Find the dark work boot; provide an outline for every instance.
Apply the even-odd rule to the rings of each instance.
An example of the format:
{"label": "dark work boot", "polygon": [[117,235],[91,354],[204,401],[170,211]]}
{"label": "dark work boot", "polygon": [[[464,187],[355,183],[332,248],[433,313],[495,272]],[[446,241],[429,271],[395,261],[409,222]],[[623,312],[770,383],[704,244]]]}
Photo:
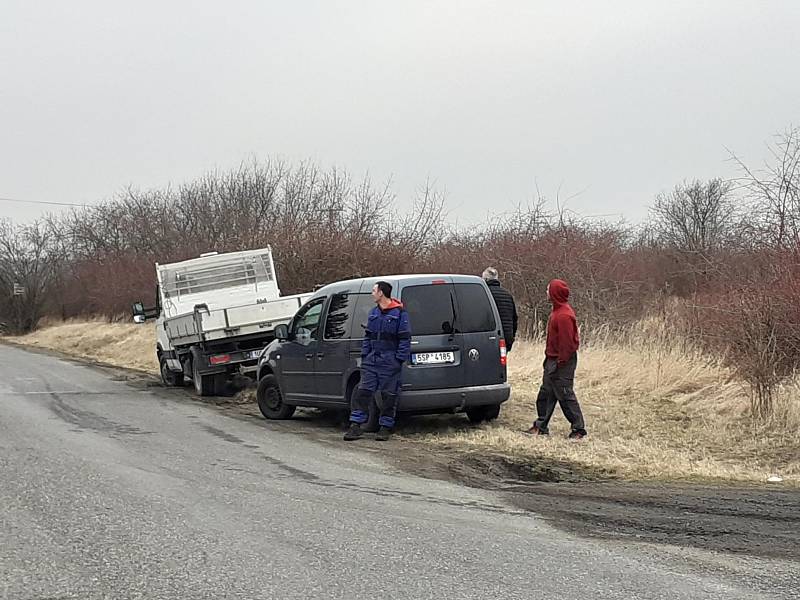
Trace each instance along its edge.
{"label": "dark work boot", "polygon": [[530,435],[548,435],[549,431],[541,428],[541,427],[538,423],[534,423],[532,427],[523,432]]}
{"label": "dark work boot", "polygon": [[381,441],[386,441],[390,439],[392,433],[391,429],[387,427],[381,426],[376,435],[374,440]]}
{"label": "dark work boot", "polygon": [[347,431],[343,436],[344,441],[353,441],[361,438],[363,434],[360,424],[356,423],[351,423]]}

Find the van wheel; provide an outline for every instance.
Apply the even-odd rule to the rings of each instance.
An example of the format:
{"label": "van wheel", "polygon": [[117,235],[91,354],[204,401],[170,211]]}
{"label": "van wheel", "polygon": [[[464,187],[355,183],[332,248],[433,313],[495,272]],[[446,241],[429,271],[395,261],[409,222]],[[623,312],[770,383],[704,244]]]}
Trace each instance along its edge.
{"label": "van wheel", "polygon": [[500,405],[485,405],[472,408],[465,410],[470,423],[477,424],[494,420],[498,418],[500,411]]}
{"label": "van wheel", "polygon": [[168,368],[165,358],[161,358],[160,360],[160,371],[162,382],[169,387],[182,387],[184,384],[184,375],[182,371],[177,373]]}
{"label": "van wheel", "polygon": [[275,420],[285,420],[291,418],[297,407],[283,403],[282,395],[276,379],[274,375],[265,375],[259,382],[256,395],[259,408],[262,414],[266,419]]}

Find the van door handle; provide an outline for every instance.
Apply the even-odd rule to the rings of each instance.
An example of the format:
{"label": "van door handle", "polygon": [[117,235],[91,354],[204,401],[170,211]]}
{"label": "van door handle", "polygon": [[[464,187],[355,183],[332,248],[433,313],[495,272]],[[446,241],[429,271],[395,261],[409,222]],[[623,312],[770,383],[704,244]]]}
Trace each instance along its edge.
{"label": "van door handle", "polygon": [[309,353],[305,355],[305,358],[310,360],[311,358],[312,360],[314,355],[311,353]]}
{"label": "van door handle", "polygon": [[322,359],[324,357],[324,353],[317,353],[317,357],[318,359]]}

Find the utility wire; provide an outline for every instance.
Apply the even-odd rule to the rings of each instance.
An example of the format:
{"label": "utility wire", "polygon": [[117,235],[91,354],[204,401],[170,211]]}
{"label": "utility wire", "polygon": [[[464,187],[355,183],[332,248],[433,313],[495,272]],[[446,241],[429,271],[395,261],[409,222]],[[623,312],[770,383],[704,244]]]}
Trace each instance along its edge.
{"label": "utility wire", "polygon": [[47,201],[27,200],[10,198],[0,197],[0,201],[6,202],[25,203],[29,204],[48,205],[66,206],[79,207],[86,207],[86,204],[82,204],[61,202]]}

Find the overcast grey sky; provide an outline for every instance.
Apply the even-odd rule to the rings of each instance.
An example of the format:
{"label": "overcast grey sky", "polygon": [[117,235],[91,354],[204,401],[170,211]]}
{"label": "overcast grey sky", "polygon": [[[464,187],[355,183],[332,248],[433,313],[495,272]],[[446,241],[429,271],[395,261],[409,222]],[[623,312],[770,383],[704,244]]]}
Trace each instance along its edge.
{"label": "overcast grey sky", "polygon": [[[129,185],[154,187],[190,179],[213,167],[229,168],[250,157],[280,156],[293,161],[307,158],[381,180],[391,177],[401,206],[430,175],[446,191],[452,220],[471,224],[532,199],[537,185],[546,196],[571,197],[566,207],[583,214],[623,213],[628,220],[640,220],[654,195],[685,178],[732,175],[726,146],[753,162],[763,160],[765,140],[800,119],[800,1],[620,1],[430,2],[324,1],[60,2],[0,0],[0,197],[45,201],[94,203]],[[0,218],[33,219],[49,207],[0,202]]]}

